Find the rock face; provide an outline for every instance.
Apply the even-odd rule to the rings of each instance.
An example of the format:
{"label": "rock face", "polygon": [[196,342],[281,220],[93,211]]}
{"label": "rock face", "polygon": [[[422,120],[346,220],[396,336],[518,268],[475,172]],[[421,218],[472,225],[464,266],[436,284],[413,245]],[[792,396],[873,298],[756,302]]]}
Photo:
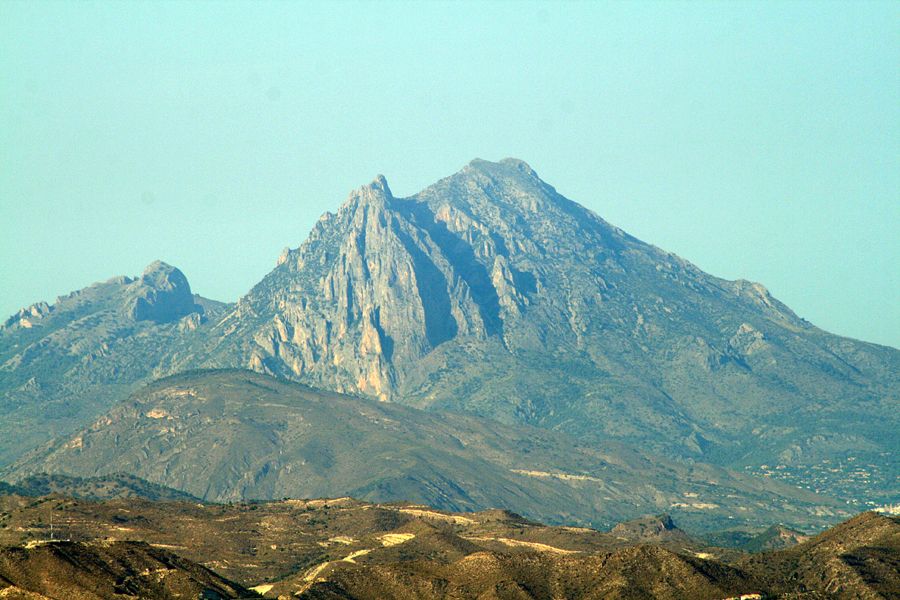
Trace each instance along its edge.
{"label": "rock face", "polygon": [[800,318],[755,282],[718,280],[675,256],[635,239],[555,191],[522,161],[510,159],[497,163],[475,160],[461,171],[409,198],[394,198],[383,176],[353,193],[336,214],[323,215],[301,247],[281,254],[278,266],[242,299],[216,331],[216,343],[201,365],[244,366],[332,389],[429,408],[454,410],[567,431],[592,441],[613,436],[641,443],[668,454],[725,461],[818,460],[838,447],[855,451],[884,450],[888,430],[899,425],[890,406],[899,396],[900,351],[828,335]]}
{"label": "rock face", "polygon": [[617,537],[631,541],[646,543],[666,541],[674,541],[687,542],[691,538],[676,526],[670,515],[664,514],[653,517],[645,517],[618,524],[609,532]]}
{"label": "rock face", "polygon": [[18,327],[28,329],[33,328],[35,319],[42,319],[48,316],[52,309],[46,302],[38,302],[28,307],[20,309],[17,313],[8,318],[2,325],[3,329]]}
{"label": "rock face", "polygon": [[[758,283],[720,280],[672,254],[636,239],[556,192],[522,161],[509,159],[496,163],[478,160],[413,196],[397,199],[382,176],[352,193],[336,214],[324,214],[302,246],[282,253],[275,268],[233,306],[195,299],[179,271],[155,264],[139,279],[120,278],[82,290],[51,305],[33,305],[7,321],[0,331],[0,464],[26,449],[99,416],[118,397],[150,379],[190,368],[248,368],[328,389],[430,410],[451,411],[566,432],[591,446],[613,438],[682,460],[706,462],[800,477],[793,484],[825,489],[811,467],[851,463],[873,465],[863,478],[847,472],[838,489],[851,500],[888,502],[900,470],[900,410],[900,350],[833,336],[802,320]],[[698,511],[709,510],[708,503],[687,498],[681,503]],[[25,432],[14,443],[6,431]]]}
{"label": "rock face", "polygon": [[176,268],[158,261],[149,265],[140,278],[117,277],[58,298],[52,305],[42,302],[20,311],[0,326],[0,463],[4,463],[28,448],[85,423],[107,408],[121,392],[142,381],[171,372],[189,344],[188,334],[199,335],[207,325],[206,316],[216,317],[222,310],[223,304],[194,297],[185,276]]}
{"label": "rock face", "polygon": [[132,288],[128,292],[131,298],[126,305],[127,314],[135,320],[142,321],[146,320],[158,323],[167,323],[172,322],[192,313],[203,314],[201,305],[195,304],[188,281],[181,271],[160,261],[156,261],[147,267],[142,276],[131,284]]}

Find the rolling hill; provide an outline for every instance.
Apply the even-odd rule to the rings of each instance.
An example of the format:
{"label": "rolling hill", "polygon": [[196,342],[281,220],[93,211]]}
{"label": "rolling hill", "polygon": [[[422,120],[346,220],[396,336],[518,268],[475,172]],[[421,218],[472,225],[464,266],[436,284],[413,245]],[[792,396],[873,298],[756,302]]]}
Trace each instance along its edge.
{"label": "rolling hill", "polygon": [[522,425],[513,426],[471,416],[435,412],[318,390],[247,370],[189,371],[148,385],[85,428],[34,451],[3,472],[3,479],[28,482],[45,473],[83,477],[111,476],[120,470],[208,501],[351,496],[375,502],[407,500],[458,512],[502,507],[545,522],[606,526],[650,512],[670,511],[683,522],[705,529],[743,523],[756,525],[770,522],[773,517],[804,527],[845,514],[837,501],[775,482],[703,464],[685,465],[616,443],[586,445],[565,434]]}
{"label": "rolling hill", "polygon": [[[603,532],[584,528],[547,526],[506,511],[455,513],[411,503],[376,504],[347,498],[241,503],[219,505],[123,498],[94,502],[59,497],[31,498],[0,496],[0,598],[121,598],[123,593],[144,597],[196,597],[205,589],[206,598],[254,597],[323,599],[495,598],[579,600],[593,598],[715,600],[727,598],[886,600],[900,594],[900,519],[866,512],[788,549],[750,554],[702,545],[667,518],[644,518]],[[51,514],[59,532],[73,540],[66,542],[46,540]]]}

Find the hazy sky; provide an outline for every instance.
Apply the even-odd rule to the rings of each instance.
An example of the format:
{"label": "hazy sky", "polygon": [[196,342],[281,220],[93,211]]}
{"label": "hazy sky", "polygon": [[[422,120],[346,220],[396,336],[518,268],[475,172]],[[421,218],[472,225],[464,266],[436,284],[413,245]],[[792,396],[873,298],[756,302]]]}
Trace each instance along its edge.
{"label": "hazy sky", "polygon": [[157,257],[182,268],[197,293],[233,301],[272,268],[282,247],[299,245],[322,212],[336,209],[350,191],[383,172],[397,195],[409,195],[473,159],[523,158],[560,192],[640,238],[676,253],[715,275],[760,281],[802,316],[835,333],[900,346],[900,3],[760,3],[410,4],[68,3],[20,3],[0,1],[0,314],[120,274],[136,274]]}

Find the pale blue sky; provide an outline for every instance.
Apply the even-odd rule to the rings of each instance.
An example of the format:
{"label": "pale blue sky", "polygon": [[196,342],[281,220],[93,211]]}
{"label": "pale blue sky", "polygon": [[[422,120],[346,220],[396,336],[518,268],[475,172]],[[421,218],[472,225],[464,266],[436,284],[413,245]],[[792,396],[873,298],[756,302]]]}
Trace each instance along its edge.
{"label": "pale blue sky", "polygon": [[803,317],[833,332],[900,347],[900,3],[756,3],[400,4],[30,3],[0,2],[0,314],[120,274],[136,274],[157,257],[181,267],[199,294],[233,301],[272,268],[282,247],[299,245],[322,212],[335,209],[351,190],[383,172],[397,195],[409,195],[475,158],[522,157],[558,190],[636,236],[678,254],[717,276],[759,280]]}

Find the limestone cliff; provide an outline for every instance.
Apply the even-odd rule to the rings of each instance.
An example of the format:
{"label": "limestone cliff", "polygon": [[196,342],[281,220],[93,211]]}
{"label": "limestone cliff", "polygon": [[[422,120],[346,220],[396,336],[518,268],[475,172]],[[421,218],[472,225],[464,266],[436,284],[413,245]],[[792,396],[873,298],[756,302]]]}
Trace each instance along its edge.
{"label": "limestone cliff", "polygon": [[[758,283],[718,279],[674,255],[632,237],[559,193],[521,160],[478,161],[410,197],[395,198],[383,176],[353,192],[335,214],[324,214],[300,247],[282,252],[274,269],[234,305],[218,305],[194,298],[180,272],[157,264],[138,279],[118,278],[50,304],[35,304],[8,319],[0,330],[0,432],[24,429],[32,442],[108,407],[117,385],[129,389],[148,379],[193,368],[241,367],[282,376],[323,388],[436,410],[455,411],[567,432],[590,446],[613,438],[687,461],[705,461],[762,472],[764,465],[783,465],[781,473],[810,474],[794,484],[818,486],[813,468],[851,458],[870,466],[865,481],[847,473],[841,485],[857,501],[886,501],[900,471],[897,403],[900,398],[900,351],[828,334],[799,317]],[[611,202],[598,182],[596,207]],[[17,444],[9,441],[0,451],[15,454]],[[886,498],[870,497],[877,488]]]}
{"label": "limestone cliff", "polygon": [[[304,381],[323,388],[426,407],[448,409],[563,430],[594,440],[612,437],[641,441],[667,453],[729,461],[764,450],[771,457],[799,444],[806,457],[818,457],[836,444],[868,451],[879,424],[865,434],[850,424],[862,414],[883,415],[898,392],[898,351],[832,336],[801,319],[756,282],[723,280],[707,274],[685,260],[636,239],[556,192],[522,161],[509,159],[497,163],[475,160],[459,172],[408,198],[395,198],[383,176],[352,193],[336,214],[324,214],[301,247],[283,252],[276,267],[212,331],[215,341],[199,365],[240,366]],[[835,398],[823,414],[822,398]]]}

